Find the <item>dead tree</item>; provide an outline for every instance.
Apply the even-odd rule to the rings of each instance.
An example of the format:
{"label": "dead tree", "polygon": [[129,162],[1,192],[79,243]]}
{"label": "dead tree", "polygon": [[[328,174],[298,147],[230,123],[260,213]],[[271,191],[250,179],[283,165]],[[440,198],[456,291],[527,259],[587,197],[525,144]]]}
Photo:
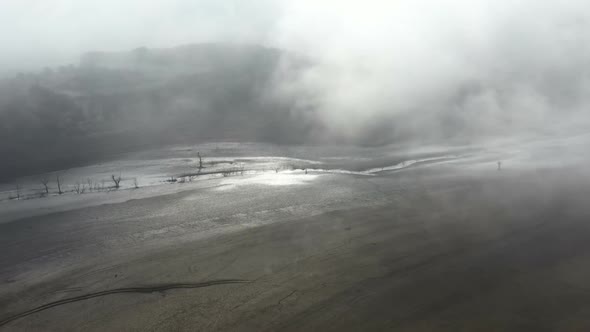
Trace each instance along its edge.
{"label": "dead tree", "polygon": [[41,179],[40,180],[40,181],[44,187],[46,195],[50,194],[49,193],[49,186],[48,188],[49,179],[47,178],[43,178]]}
{"label": "dead tree", "polygon": [[21,189],[19,184],[17,182],[15,185],[16,193],[17,197],[15,198],[18,200],[20,200],[21,194],[20,196],[21,192]]}
{"label": "dead tree", "polygon": [[59,195],[63,194],[63,192],[61,188],[61,184],[59,175],[56,175],[56,180],[58,188],[58,193]]}
{"label": "dead tree", "polygon": [[199,171],[200,173],[203,167],[202,158],[202,156],[200,154],[200,152],[197,152],[197,155],[199,159]]}
{"label": "dead tree", "polygon": [[121,176],[120,175],[117,177],[114,175],[111,176],[113,183],[114,181],[114,185],[116,189],[119,189],[120,187]]}
{"label": "dead tree", "polygon": [[86,188],[85,189],[85,184],[81,183],[79,181],[75,184],[74,188],[75,192],[79,194],[83,194],[84,193]]}

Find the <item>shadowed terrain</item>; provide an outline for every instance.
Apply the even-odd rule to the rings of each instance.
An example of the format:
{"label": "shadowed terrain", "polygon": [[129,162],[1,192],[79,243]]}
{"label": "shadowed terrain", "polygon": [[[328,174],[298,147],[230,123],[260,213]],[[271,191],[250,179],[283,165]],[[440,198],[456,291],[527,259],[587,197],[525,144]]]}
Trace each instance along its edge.
{"label": "shadowed terrain", "polygon": [[[31,218],[1,225],[2,251],[18,253],[2,260],[1,275],[7,285],[0,294],[3,319],[58,302],[63,304],[4,324],[5,330],[303,330],[495,331],[549,330],[574,331],[590,327],[588,267],[590,229],[586,223],[590,214],[585,198],[590,194],[587,172],[573,169],[456,172],[455,168],[437,165],[367,178],[342,175],[326,175],[304,185],[271,187],[249,184],[239,190],[203,189]],[[121,294],[68,303],[68,299],[150,284],[193,283],[225,278],[246,279],[249,283],[191,290],[174,289],[165,293]],[[208,221],[201,204],[225,199],[219,219]],[[195,226],[211,223],[208,232]],[[253,189],[261,195],[250,195]]]}

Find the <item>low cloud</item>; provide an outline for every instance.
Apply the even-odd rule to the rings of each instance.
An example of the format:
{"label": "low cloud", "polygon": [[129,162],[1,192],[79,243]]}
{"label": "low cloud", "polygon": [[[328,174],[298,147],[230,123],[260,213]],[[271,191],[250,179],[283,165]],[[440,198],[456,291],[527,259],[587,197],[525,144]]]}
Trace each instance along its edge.
{"label": "low cloud", "polygon": [[502,135],[526,132],[548,132],[586,124],[590,92],[589,76],[590,60],[590,4],[583,0],[558,1],[426,0],[303,1],[297,0],[220,0],[126,1],[58,0],[49,2],[40,0],[4,0],[0,6],[0,18],[4,28],[0,33],[0,73],[75,62],[80,54],[92,50],[129,50],[140,46],[167,47],[188,43],[213,42],[251,43],[280,48],[306,56],[315,64],[302,71],[288,63],[278,67],[270,94],[295,101],[293,115],[321,125],[317,136],[337,137],[354,142],[365,139],[384,142],[403,136],[444,137],[466,135]]}
{"label": "low cloud", "polygon": [[278,46],[307,54],[318,63],[296,77],[295,81],[278,78],[280,93],[288,92],[312,98],[318,119],[333,133],[353,140],[375,128],[376,123],[390,134],[393,130],[402,134],[429,135],[434,137],[464,134],[491,135],[550,131],[568,123],[579,123],[587,118],[588,95],[588,58],[590,6],[586,1],[497,1],[481,0],[469,1],[455,0],[379,1],[375,0],[342,2],[336,0],[317,2],[293,1],[284,4],[284,15],[278,25],[274,41]]}

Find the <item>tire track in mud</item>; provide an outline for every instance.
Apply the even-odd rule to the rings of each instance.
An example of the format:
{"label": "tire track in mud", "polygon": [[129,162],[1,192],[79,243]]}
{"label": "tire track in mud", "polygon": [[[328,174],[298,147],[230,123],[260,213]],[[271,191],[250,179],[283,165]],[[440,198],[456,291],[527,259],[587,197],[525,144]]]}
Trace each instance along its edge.
{"label": "tire track in mud", "polygon": [[131,294],[144,294],[158,292],[162,292],[177,289],[191,289],[208,287],[220,285],[237,284],[249,283],[249,280],[235,279],[221,279],[217,280],[213,280],[197,283],[175,283],[147,286],[120,288],[113,289],[96,292],[51,302],[23,312],[11,316],[0,320],[0,327],[18,319],[59,306],[90,299],[100,297],[116,294],[122,294],[126,293]]}

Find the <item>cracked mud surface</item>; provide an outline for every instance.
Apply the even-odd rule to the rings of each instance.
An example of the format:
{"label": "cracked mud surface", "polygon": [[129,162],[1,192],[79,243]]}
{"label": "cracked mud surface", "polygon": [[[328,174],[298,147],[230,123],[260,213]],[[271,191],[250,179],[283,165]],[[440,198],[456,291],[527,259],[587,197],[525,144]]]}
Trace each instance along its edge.
{"label": "cracked mud surface", "polygon": [[[0,260],[0,320],[4,321],[0,331],[146,331],[245,330],[249,331],[304,330],[330,331],[363,330],[428,331],[573,331],[590,329],[590,204],[590,178],[584,173],[571,170],[459,175],[449,170],[416,170],[370,178],[327,176],[307,185],[280,187],[250,186],[228,191],[192,191],[29,218],[0,225],[0,249],[5,253]],[[243,283],[217,284],[213,287],[203,287],[207,282],[221,279],[248,280]],[[187,290],[183,286],[201,287]]]}

